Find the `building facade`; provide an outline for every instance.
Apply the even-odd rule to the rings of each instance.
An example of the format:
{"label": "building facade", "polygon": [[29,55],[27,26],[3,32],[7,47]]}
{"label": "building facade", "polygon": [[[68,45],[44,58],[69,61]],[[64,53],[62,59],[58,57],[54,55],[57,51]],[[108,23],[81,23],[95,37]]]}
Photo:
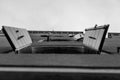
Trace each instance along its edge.
{"label": "building facade", "polygon": [[108,38],[120,38],[120,33],[110,32],[108,34]]}
{"label": "building facade", "polygon": [[83,32],[81,31],[27,31],[31,34],[75,34],[73,35],[79,34],[83,34]]}

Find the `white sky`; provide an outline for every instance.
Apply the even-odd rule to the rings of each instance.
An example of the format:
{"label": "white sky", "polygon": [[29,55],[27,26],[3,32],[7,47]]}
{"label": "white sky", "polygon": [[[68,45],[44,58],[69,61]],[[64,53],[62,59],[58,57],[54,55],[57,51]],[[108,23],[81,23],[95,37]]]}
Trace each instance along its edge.
{"label": "white sky", "polygon": [[12,26],[17,27],[26,28],[30,30],[58,30],[63,31],[61,30],[67,31],[65,30],[72,31],[83,31],[85,28],[92,27],[96,24],[101,25],[106,24],[110,24],[110,26],[109,31],[116,32],[120,32],[120,0],[0,0],[0,26],[4,25],[8,26]]}

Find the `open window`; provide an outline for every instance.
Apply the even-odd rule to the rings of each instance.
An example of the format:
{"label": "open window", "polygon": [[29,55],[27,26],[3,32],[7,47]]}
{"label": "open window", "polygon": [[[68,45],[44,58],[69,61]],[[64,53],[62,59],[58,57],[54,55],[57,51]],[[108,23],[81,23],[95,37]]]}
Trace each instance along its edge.
{"label": "open window", "polygon": [[27,47],[32,44],[32,41],[27,30],[25,29],[18,28],[5,26],[2,26],[2,30],[5,35],[13,50],[14,51],[16,52],[26,47]]}
{"label": "open window", "polygon": [[85,30],[85,35],[83,40],[83,44],[82,45],[78,45],[71,42],[70,41],[68,46],[68,44],[61,43],[60,41],[60,43],[48,42],[46,42],[50,44],[43,44],[37,43],[37,45],[33,46],[32,45],[30,49],[28,48],[25,47],[27,47],[31,45],[32,44],[33,44],[30,36],[27,30],[25,29],[18,28],[5,26],[2,27],[2,30],[10,44],[14,51],[17,52],[21,50],[21,53],[23,49],[23,52],[26,52],[27,50],[28,49],[28,51],[32,50],[31,51],[31,52],[29,52],[30,53],[32,52],[32,53],[37,53],[54,54],[62,54],[60,53],[65,54],[99,54],[101,53],[105,38],[106,34],[108,30],[109,25],[104,25],[102,26],[96,26],[92,28],[86,29]]}
{"label": "open window", "polygon": [[91,28],[85,29],[85,34],[83,42],[84,45],[89,48],[98,52],[99,54],[102,50],[102,49],[106,35],[107,31],[108,31],[109,25],[104,25],[102,26],[97,26],[93,28]]}

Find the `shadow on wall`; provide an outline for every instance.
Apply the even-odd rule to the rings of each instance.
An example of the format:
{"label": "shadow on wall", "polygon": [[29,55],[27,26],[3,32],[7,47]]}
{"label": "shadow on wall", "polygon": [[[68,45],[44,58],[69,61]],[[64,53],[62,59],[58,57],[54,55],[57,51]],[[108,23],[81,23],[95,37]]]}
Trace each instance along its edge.
{"label": "shadow on wall", "polygon": [[0,80],[9,80],[7,79],[12,80],[120,80],[120,75],[105,74],[77,74],[63,73],[60,74],[56,73],[41,73],[43,74],[34,72],[33,73],[31,72],[27,73],[29,72],[0,72],[0,77],[1,75]]}
{"label": "shadow on wall", "polygon": [[0,36],[0,51],[1,53],[4,52],[5,53],[11,50],[12,50],[12,48],[9,43],[5,36],[1,36],[3,37]]}
{"label": "shadow on wall", "polygon": [[120,38],[106,38],[103,46],[103,50],[105,50],[113,53],[117,53],[117,47],[120,47]]}

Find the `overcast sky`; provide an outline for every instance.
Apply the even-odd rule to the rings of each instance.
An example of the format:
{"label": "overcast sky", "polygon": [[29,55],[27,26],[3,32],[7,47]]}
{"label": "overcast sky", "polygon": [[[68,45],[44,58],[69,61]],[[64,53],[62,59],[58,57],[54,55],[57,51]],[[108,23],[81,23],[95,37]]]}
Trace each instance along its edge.
{"label": "overcast sky", "polygon": [[106,24],[110,24],[109,32],[110,31],[115,32],[120,32],[120,0],[0,0],[0,26],[4,25],[17,27],[26,28],[29,30],[58,30],[63,31],[61,30],[67,31],[65,30],[72,31],[83,31],[85,28],[92,27],[96,24],[101,25]]}

